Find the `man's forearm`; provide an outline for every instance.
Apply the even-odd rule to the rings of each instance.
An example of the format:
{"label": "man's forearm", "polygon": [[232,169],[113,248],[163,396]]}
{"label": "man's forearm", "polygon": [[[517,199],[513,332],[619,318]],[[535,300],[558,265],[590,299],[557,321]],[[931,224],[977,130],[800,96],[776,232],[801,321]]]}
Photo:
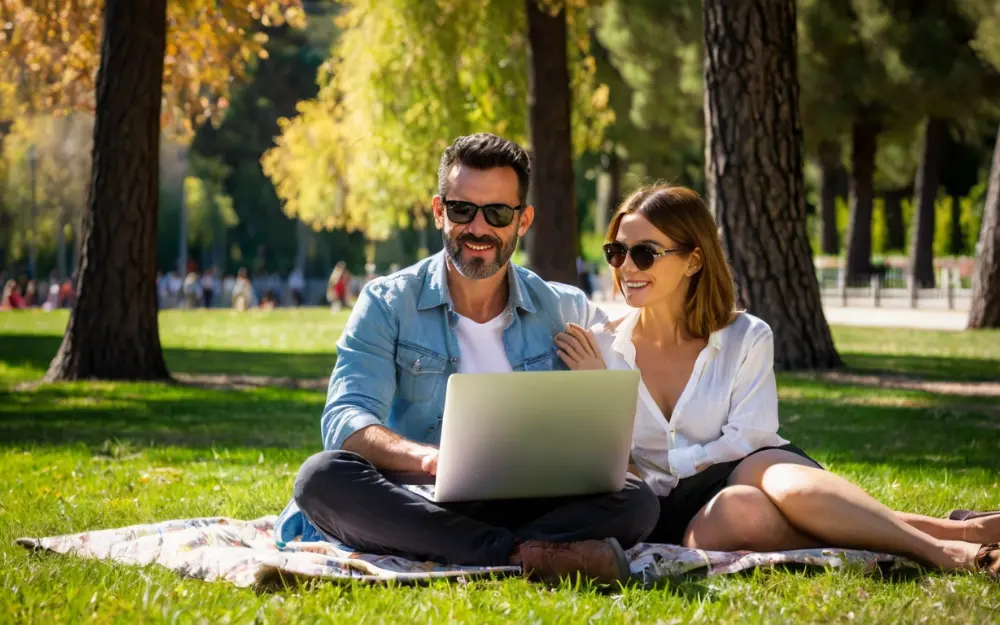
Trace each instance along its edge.
{"label": "man's forearm", "polygon": [[380,469],[399,472],[422,472],[421,462],[423,458],[434,451],[433,447],[411,441],[380,425],[372,425],[355,432],[344,441],[342,448],[346,451],[357,453]]}

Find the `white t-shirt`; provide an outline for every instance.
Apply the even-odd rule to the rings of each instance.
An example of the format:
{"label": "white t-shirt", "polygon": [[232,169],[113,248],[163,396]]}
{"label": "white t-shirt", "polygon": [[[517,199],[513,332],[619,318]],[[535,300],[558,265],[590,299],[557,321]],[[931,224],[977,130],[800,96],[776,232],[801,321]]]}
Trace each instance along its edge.
{"label": "white t-shirt", "polygon": [[458,373],[493,373],[512,372],[512,367],[505,353],[502,337],[505,315],[501,314],[491,320],[481,324],[460,315],[454,330],[457,338],[461,355],[458,365]]}

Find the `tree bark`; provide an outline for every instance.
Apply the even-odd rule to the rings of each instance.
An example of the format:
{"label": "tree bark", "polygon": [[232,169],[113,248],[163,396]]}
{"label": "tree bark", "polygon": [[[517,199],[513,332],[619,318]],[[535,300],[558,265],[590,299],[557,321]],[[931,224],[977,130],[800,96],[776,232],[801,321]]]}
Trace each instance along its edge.
{"label": "tree bark", "polygon": [[623,166],[622,159],[613,148],[601,157],[604,171],[599,174],[599,182],[597,204],[597,213],[595,221],[595,229],[600,235],[604,234],[622,199],[621,194],[621,183]]}
{"label": "tree bark", "polygon": [[802,132],[799,115],[799,89],[796,70],[796,13],[794,0],[732,2],[728,0],[704,0],[705,51],[706,179],[709,203],[720,226],[723,244],[734,271],[739,303],[771,325],[775,340],[775,366],[782,370],[828,368],[842,365],[824,316],[807,232],[802,170]]}
{"label": "tree bark", "polygon": [[529,42],[528,59],[528,109],[531,140],[535,215],[534,234],[530,247],[531,267],[544,279],[575,285],[579,283],[576,262],[578,252],[577,222],[571,138],[571,98],[567,54],[567,28],[565,7],[554,15],[539,5],[539,0],[526,0]]}
{"label": "tree bark", "polygon": [[962,254],[965,248],[965,238],[963,228],[961,222],[961,197],[952,194],[951,199],[949,245],[949,253],[953,256],[958,256]]}
{"label": "tree bark", "polygon": [[1000,328],[1000,128],[998,128],[997,140],[995,145],[987,195],[982,222],[982,226],[976,251],[976,263],[973,276],[972,301],[968,325],[969,329]]}
{"label": "tree bark", "polygon": [[828,255],[838,255],[840,251],[839,235],[837,230],[836,207],[836,202],[838,195],[838,176],[842,168],[841,159],[841,151],[839,143],[832,141],[822,141],[819,146],[819,160],[821,171],[820,191],[821,245],[822,253]]}
{"label": "tree bark", "polygon": [[[0,176],[0,233],[4,233],[0,238],[0,263],[6,263],[7,259],[7,250],[10,240],[13,225],[13,221],[4,204],[5,188],[6,183],[5,176]],[[0,154],[3,154],[5,140],[13,123],[13,120],[0,119]]]}
{"label": "tree bark", "polygon": [[62,344],[46,375],[47,380],[103,379],[167,379],[169,375],[164,362],[158,332],[156,288],[156,237],[158,202],[160,116],[166,23],[166,0],[106,0],[104,7],[103,36],[96,91],[97,102],[91,179],[84,219],[76,289],[77,297]]}
{"label": "tree bark", "polygon": [[933,249],[935,233],[935,202],[939,185],[941,157],[947,138],[947,124],[942,118],[928,118],[925,128],[920,165],[918,169],[915,187],[917,208],[915,217],[916,223],[912,230],[910,268],[911,274],[921,288],[932,288],[935,284],[935,275],[933,263]]}
{"label": "tree bark", "polygon": [[65,216],[67,212],[65,205],[65,200],[59,199],[60,203],[57,216],[56,229],[56,251],[57,255],[56,264],[56,272],[59,280],[65,279],[67,274],[66,251],[65,231],[66,221]]}
{"label": "tree bark", "polygon": [[846,262],[847,280],[849,284],[867,281],[871,273],[872,225],[875,161],[879,128],[877,123],[866,120],[857,120],[852,126],[852,168],[850,182],[850,216]]}
{"label": "tree bark", "polygon": [[883,196],[886,225],[886,238],[884,247],[886,252],[893,251],[904,252],[906,247],[905,234],[905,227],[903,219],[902,200],[913,193],[912,185],[900,188],[883,191]]}

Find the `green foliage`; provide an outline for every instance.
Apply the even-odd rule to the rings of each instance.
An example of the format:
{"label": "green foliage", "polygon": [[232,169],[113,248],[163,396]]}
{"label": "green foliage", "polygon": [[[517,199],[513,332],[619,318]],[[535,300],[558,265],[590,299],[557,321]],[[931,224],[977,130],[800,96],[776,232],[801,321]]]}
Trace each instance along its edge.
{"label": "green foliage", "polygon": [[230,169],[217,158],[206,158],[191,154],[191,174],[184,179],[184,201],[187,212],[187,231],[189,243],[210,245],[224,235],[224,231],[239,223],[239,219],[235,212],[232,199],[224,190],[224,183]]}
{"label": "green foliage", "polygon": [[958,240],[953,240],[953,205],[955,198],[945,195],[940,195],[935,202],[935,213],[934,254],[939,257],[950,256],[959,255],[974,255],[981,225],[983,198],[974,196],[958,198],[960,204],[959,223],[959,230],[960,236]]}
{"label": "green foliage", "polygon": [[580,248],[581,258],[586,262],[600,267],[604,266],[605,260],[603,251],[604,239],[604,233],[589,231],[581,233]]}
{"label": "green foliage", "polygon": [[967,239],[967,250],[974,255],[981,231],[987,191],[987,181],[983,180],[973,187],[968,197],[962,198],[961,217],[962,228]]}
{"label": "green foliage", "polygon": [[632,166],[634,179],[671,181],[704,191],[702,97],[703,85],[701,3],[695,0],[664,2],[657,0],[610,0],[596,9],[597,39],[608,52],[607,62],[599,65],[599,78],[607,77],[612,86],[611,101],[616,117],[607,135]]}
{"label": "green foliage", "polygon": [[[234,88],[231,103],[219,126],[203,125],[199,129],[192,146],[192,150],[225,166],[223,192],[231,198],[238,223],[226,229],[227,244],[222,252],[228,272],[240,267],[285,273],[292,269],[305,245],[306,272],[316,275],[326,275],[337,261],[346,260],[353,272],[362,272],[364,264],[363,238],[358,234],[342,232],[299,234],[295,221],[286,215],[271,180],[264,173],[260,164],[261,155],[275,145],[274,138],[280,131],[278,119],[295,113],[298,101],[316,96],[315,77],[326,51],[317,50],[302,31],[284,27],[268,30],[267,58],[257,63],[244,83]],[[331,178],[326,174],[317,174],[316,185]]]}
{"label": "green foliage", "polygon": [[[330,59],[320,73],[321,91],[316,99],[298,104],[296,118],[282,120],[278,143],[261,161],[284,203],[285,213],[318,228],[361,229],[372,239],[385,238],[391,230],[427,208],[436,185],[436,171],[441,152],[456,136],[487,130],[526,144],[526,29],[523,3],[493,0],[469,3],[452,0],[350,0],[338,21],[342,31]],[[614,117],[607,109],[608,88],[596,83],[594,61],[589,56],[586,11],[575,3],[568,3],[569,51],[574,112],[573,138],[576,154],[598,145],[603,129]]]}
{"label": "green foliage", "polygon": [[886,251],[887,223],[885,208],[885,201],[881,198],[876,198],[873,203],[872,228],[872,251],[873,255],[881,255]]}
{"label": "green foliage", "polygon": [[[54,267],[58,230],[63,228],[64,244],[73,242],[68,236],[85,209],[86,193],[90,172],[90,147],[93,118],[82,113],[57,118],[52,116],[19,117],[2,143],[3,151],[0,155],[0,175],[6,174],[6,179],[0,179],[0,208],[10,220],[11,227],[0,233],[0,248],[7,250],[8,258],[0,258],[0,263],[25,262],[30,245],[38,250],[40,264],[43,268]],[[36,158],[34,215],[32,215],[32,181],[29,155],[33,149]]]}

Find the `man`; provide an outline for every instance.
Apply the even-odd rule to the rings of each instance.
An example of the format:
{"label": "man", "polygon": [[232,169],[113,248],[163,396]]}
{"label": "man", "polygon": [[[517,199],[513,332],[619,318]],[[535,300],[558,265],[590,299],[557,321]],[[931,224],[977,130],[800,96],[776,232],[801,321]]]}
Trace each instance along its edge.
{"label": "man", "polygon": [[393,472],[436,472],[446,381],[451,373],[550,370],[560,364],[553,351],[553,337],[571,321],[587,327],[605,318],[576,288],[547,283],[534,274],[509,262],[518,241],[531,225],[535,209],[526,204],[530,171],[528,156],[520,146],[491,134],[480,134],[458,138],[443,154],[438,174],[438,195],[432,200],[435,223],[442,231],[444,251],[396,274],[370,282],[363,289],[338,344],[338,359],[332,375],[321,427],[326,450],[311,457],[302,466],[295,481],[294,499],[276,524],[277,539],[332,539],[367,552],[400,554],[468,565],[521,564],[526,573],[547,579],[578,573],[602,582],[624,579],[628,569],[622,550],[645,538],[658,517],[658,501],[645,484],[629,474],[624,491],[594,496],[436,504],[386,478]]}

